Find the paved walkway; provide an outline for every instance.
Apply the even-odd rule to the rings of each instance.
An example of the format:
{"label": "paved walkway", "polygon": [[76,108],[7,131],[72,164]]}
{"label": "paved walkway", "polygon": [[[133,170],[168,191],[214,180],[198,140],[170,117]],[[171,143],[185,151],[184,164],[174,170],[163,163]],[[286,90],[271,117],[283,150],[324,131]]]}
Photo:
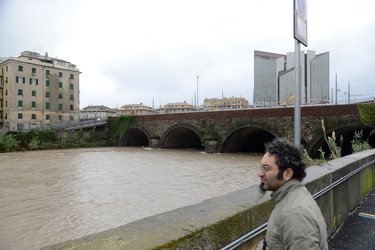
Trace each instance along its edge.
{"label": "paved walkway", "polygon": [[349,216],[342,226],[338,231],[329,241],[329,246],[331,250],[347,249],[356,250],[375,250],[375,189],[373,189],[367,196],[363,201],[361,206],[355,210],[353,214]]}

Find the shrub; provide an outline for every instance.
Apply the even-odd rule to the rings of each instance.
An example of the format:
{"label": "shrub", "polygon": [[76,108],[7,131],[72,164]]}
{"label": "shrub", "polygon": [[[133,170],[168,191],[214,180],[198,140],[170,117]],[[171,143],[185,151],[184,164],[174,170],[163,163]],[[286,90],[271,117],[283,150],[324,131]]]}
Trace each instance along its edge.
{"label": "shrub", "polygon": [[33,137],[29,143],[29,148],[30,150],[34,150],[38,149],[40,144],[40,140],[36,137],[34,137],[34,139]]}
{"label": "shrub", "polygon": [[[363,141],[362,139],[363,133],[362,129],[360,132],[355,132],[353,140],[351,141],[352,147],[352,153],[355,153],[370,149],[372,148],[368,141]],[[371,134],[370,135],[371,137]]]}
{"label": "shrub", "polygon": [[[327,143],[331,153],[330,158],[333,159],[340,158],[341,156],[341,146],[337,145],[336,142],[336,138],[334,130],[332,133],[332,137],[326,136],[326,133],[324,124],[324,120],[322,118],[322,127],[324,134],[324,138]],[[340,143],[342,146],[343,139],[342,135],[340,138]]]}
{"label": "shrub", "polygon": [[17,141],[13,135],[9,134],[0,134],[0,152],[8,152],[15,151],[15,149],[17,146],[19,142]]}

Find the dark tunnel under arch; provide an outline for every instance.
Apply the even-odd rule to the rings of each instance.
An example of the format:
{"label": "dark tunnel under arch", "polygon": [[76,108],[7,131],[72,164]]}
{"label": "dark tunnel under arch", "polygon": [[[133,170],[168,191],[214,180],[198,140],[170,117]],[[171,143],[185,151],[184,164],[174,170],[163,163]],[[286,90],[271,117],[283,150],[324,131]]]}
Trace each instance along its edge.
{"label": "dark tunnel under arch", "polygon": [[149,147],[149,141],[148,137],[144,131],[139,128],[135,127],[132,127],[125,132],[120,139],[118,145],[121,146],[140,146]]}
{"label": "dark tunnel under arch", "polygon": [[177,148],[181,149],[183,148],[198,149],[202,149],[201,141],[200,137],[196,131],[192,127],[184,125],[176,125],[178,126],[174,126],[167,131],[162,138],[161,141],[160,147],[163,149],[170,148]]}
{"label": "dark tunnel under arch", "polygon": [[250,152],[259,153],[264,153],[264,143],[272,140],[276,136],[271,133],[261,128],[253,127],[244,127],[234,131],[227,136],[224,141],[219,152],[224,153]]}

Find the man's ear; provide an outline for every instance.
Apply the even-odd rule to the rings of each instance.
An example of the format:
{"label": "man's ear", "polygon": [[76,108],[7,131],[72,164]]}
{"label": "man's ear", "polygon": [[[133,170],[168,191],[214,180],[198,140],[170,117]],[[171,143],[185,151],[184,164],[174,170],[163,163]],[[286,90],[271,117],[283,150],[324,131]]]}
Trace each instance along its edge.
{"label": "man's ear", "polygon": [[287,181],[291,179],[292,179],[293,175],[294,172],[292,168],[286,168],[288,169],[284,170],[283,176],[285,181]]}

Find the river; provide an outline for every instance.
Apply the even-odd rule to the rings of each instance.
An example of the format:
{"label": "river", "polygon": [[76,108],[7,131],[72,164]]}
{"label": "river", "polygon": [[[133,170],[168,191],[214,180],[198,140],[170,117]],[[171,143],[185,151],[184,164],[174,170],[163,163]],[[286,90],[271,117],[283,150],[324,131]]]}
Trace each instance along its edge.
{"label": "river", "polygon": [[174,150],[133,147],[112,147],[108,148],[90,148],[4,153],[0,154],[0,250],[32,250],[106,230],[157,214],[201,202],[205,200],[255,185],[258,181],[256,166],[262,155],[246,153],[230,154],[209,154],[194,150]]}

